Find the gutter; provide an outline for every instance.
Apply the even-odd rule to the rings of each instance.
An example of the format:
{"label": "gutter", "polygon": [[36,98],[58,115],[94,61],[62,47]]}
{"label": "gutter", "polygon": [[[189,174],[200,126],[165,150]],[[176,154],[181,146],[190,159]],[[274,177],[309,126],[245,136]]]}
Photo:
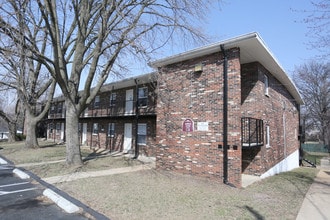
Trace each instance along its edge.
{"label": "gutter", "polygon": [[224,184],[228,184],[228,69],[227,67],[228,63],[228,59],[227,55],[225,51],[224,44],[221,44],[220,46],[223,56],[223,156],[224,154],[223,163],[223,180]]}

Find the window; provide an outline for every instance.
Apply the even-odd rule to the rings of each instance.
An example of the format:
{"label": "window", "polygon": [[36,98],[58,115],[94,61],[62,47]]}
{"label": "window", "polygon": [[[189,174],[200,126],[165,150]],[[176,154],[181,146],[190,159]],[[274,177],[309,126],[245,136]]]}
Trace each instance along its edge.
{"label": "window", "polygon": [[62,112],[62,107],[63,103],[58,103],[57,108],[57,113],[61,114]]}
{"label": "window", "polygon": [[137,143],[140,144],[146,144],[146,139],[147,129],[147,125],[145,124],[138,124],[138,130],[137,134],[138,132]]}
{"label": "window", "polygon": [[50,113],[53,114],[55,110],[55,105],[53,103],[51,106]]}
{"label": "window", "polygon": [[94,102],[94,108],[99,108],[100,104],[100,96],[96,96]]}
{"label": "window", "polygon": [[108,126],[108,137],[114,137],[115,135],[115,123],[109,123]]}
{"label": "window", "polygon": [[139,107],[143,107],[147,106],[148,98],[148,88],[146,87],[142,87],[144,88],[139,88],[138,93],[138,105]]}
{"label": "window", "polygon": [[98,123],[94,123],[93,126],[93,134],[98,134]]}
{"label": "window", "polygon": [[264,75],[264,91],[266,96],[269,96],[269,80],[267,75]]}
{"label": "window", "polygon": [[110,106],[115,106],[116,104],[116,93],[111,93],[110,96]]}
{"label": "window", "polygon": [[266,146],[267,148],[270,147],[270,129],[269,125],[266,125]]}
{"label": "window", "polygon": [[49,126],[49,133],[52,134],[53,133],[53,129],[54,127],[53,123],[50,123]]}
{"label": "window", "polygon": [[56,123],[56,134],[59,134],[61,130],[61,124],[60,123]]}

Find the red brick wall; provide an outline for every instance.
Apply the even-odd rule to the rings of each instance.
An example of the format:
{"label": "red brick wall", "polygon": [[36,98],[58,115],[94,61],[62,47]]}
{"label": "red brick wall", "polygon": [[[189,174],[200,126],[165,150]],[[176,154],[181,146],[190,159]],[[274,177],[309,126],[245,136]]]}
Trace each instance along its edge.
{"label": "red brick wall", "polygon": [[[260,175],[272,167],[299,148],[298,134],[299,122],[299,114],[297,106],[293,98],[279,81],[274,78],[260,63],[252,63],[242,65],[242,117],[252,117],[264,120],[264,126],[269,125],[270,129],[270,147],[263,146],[250,149],[242,149],[242,169],[243,173],[248,174]],[[269,95],[266,97],[264,90],[264,74],[267,74],[269,81]]]}
{"label": "red brick wall", "polygon": [[[135,149],[135,118],[127,119],[100,119],[94,118],[92,121],[88,122],[87,129],[87,145],[96,148],[101,148],[109,150],[112,152],[117,151],[123,151],[124,133],[124,123],[132,123],[132,153]],[[139,145],[139,153],[148,156],[155,156],[155,135],[156,127],[155,117],[145,117],[140,119],[139,119],[138,123],[143,123],[147,124],[147,141],[146,145]],[[110,137],[107,135],[108,129],[108,123],[115,123],[115,133],[114,137]],[[93,135],[93,123],[98,123],[99,129],[99,133]]]}
{"label": "red brick wall", "polygon": [[[157,141],[159,146],[157,156],[157,167],[162,169],[178,171],[182,173],[202,176],[223,181],[223,151],[217,147],[223,144],[223,62],[222,53],[216,53],[207,56],[185,62],[164,67],[159,71],[158,82],[159,87],[158,94],[157,117]],[[228,52],[228,79],[229,83],[228,110],[229,110],[228,143],[231,148],[228,153],[229,161],[228,181],[237,186],[241,185],[241,173],[240,124],[240,103],[241,103],[239,49],[233,49]],[[195,123],[193,132],[188,132],[182,131],[182,124],[185,119],[192,119]],[[198,122],[208,122],[208,131],[197,131]],[[194,66],[199,63],[203,63],[203,73],[198,73],[194,72]],[[237,146],[236,150],[233,149],[233,144]]]}

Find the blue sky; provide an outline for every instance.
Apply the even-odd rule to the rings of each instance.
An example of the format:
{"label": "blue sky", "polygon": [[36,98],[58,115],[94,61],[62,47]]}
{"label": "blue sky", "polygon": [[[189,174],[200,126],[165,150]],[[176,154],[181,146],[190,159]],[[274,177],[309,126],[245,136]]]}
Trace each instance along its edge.
{"label": "blue sky", "polygon": [[209,34],[213,36],[215,42],[251,32],[258,32],[270,50],[279,62],[279,63],[290,76],[295,67],[304,63],[318,54],[318,51],[309,49],[308,42],[310,39],[305,35],[308,31],[307,25],[303,21],[310,13],[303,11],[311,11],[313,7],[309,0],[227,0],[220,3],[216,3],[208,17],[208,24],[206,28]]}
{"label": "blue sky", "polygon": [[[212,38],[209,43],[213,43],[253,32],[258,32],[260,36],[279,63],[291,78],[296,66],[309,62],[307,61],[314,58],[320,53],[316,50],[312,50],[308,44],[311,39],[305,35],[309,32],[308,25],[302,20],[310,15],[314,7],[311,3],[311,0],[213,0],[214,2],[208,13],[201,10],[201,13],[206,13],[206,25],[203,25],[203,31]],[[155,60],[169,56],[192,49],[196,48],[196,45],[189,45],[181,46],[179,39],[176,45],[167,45],[158,51]],[[125,77],[147,73],[153,71],[145,62],[137,62],[133,60],[130,68],[130,72]],[[208,43],[201,45],[199,46],[204,46]]]}

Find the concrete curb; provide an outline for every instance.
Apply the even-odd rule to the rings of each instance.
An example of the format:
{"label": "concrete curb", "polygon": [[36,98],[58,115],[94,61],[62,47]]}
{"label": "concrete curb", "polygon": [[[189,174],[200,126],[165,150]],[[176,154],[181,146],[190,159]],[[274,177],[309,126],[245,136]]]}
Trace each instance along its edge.
{"label": "concrete curb", "polygon": [[78,206],[75,205],[71,202],[65,199],[61,196],[52,190],[48,188],[43,191],[43,195],[47,197],[53,201],[55,203],[61,208],[68,213],[74,213],[79,211],[80,210]]}
{"label": "concrete curb", "polygon": [[8,164],[8,162],[0,157],[0,165],[3,164]]}
{"label": "concrete curb", "polygon": [[13,171],[13,173],[20,177],[22,179],[29,179],[30,177],[31,176],[27,174],[21,170],[17,168],[16,167]]}

